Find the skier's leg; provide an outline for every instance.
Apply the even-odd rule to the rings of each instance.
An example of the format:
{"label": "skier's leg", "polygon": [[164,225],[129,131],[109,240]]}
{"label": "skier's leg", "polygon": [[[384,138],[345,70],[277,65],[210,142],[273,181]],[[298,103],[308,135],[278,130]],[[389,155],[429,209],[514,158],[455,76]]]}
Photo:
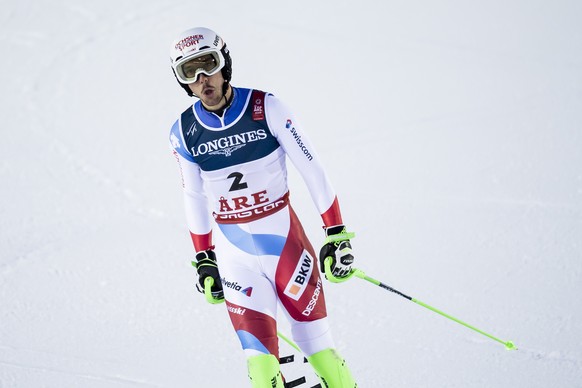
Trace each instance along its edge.
{"label": "skier's leg", "polygon": [[[284,388],[283,379],[279,369],[277,326],[275,317],[277,301],[272,283],[263,275],[256,256],[251,253],[242,251],[226,240],[221,242],[221,255],[219,261],[219,268],[228,312],[234,329],[237,334],[247,359],[248,374],[253,388]],[[235,232],[240,233],[250,233],[238,226]],[[219,234],[218,238],[224,237]]]}
{"label": "skier's leg", "polygon": [[317,374],[320,378],[324,387],[342,388],[347,387],[351,388],[355,387],[355,382],[345,362],[337,352],[334,343],[329,326],[327,317],[315,321],[307,322],[299,322],[288,316],[291,323],[292,336],[294,341],[298,345]]}
{"label": "skier's leg", "polygon": [[293,339],[303,352],[321,380],[328,387],[334,388],[355,387],[355,382],[343,359],[336,352],[328,321],[322,279],[318,268],[316,256],[312,246],[306,236],[299,220],[290,207],[289,217],[290,221],[289,234],[279,262],[275,272],[275,281],[279,299],[284,312],[291,324],[292,335]]}
{"label": "skier's leg", "polygon": [[[276,322],[272,315],[254,309],[259,307],[252,304],[252,299],[262,299],[270,293],[260,285],[265,281],[270,285],[266,278],[262,277],[250,283],[241,284],[252,284],[252,297],[246,297],[242,291],[229,292],[228,285],[225,290],[226,305],[234,328],[247,358],[248,375],[253,388],[283,388],[284,386],[278,359],[278,342]],[[238,304],[231,302],[231,300],[237,300]]]}

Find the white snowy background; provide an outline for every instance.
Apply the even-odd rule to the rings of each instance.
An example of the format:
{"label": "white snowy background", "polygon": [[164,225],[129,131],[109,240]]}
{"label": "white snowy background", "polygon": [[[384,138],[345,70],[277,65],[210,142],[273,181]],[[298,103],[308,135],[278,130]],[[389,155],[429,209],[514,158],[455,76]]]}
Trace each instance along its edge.
{"label": "white snowy background", "polygon": [[[228,42],[234,62],[233,85],[270,90],[292,107],[314,141],[338,193],[346,223],[358,235],[353,241],[358,267],[371,276],[505,340],[513,340],[520,350],[508,351],[498,343],[358,278],[342,285],[326,284],[328,309],[336,341],[361,387],[582,387],[582,4],[579,0],[405,1],[224,1],[2,0],[0,4],[0,199],[0,388],[247,387],[245,359],[223,306],[210,306],[194,288],[193,253],[185,223],[178,169],[167,147],[168,128],[191,101],[177,85],[169,68],[169,42],[182,30],[199,25],[216,29]],[[322,241],[320,219],[297,173],[290,180],[293,202],[316,248]]]}

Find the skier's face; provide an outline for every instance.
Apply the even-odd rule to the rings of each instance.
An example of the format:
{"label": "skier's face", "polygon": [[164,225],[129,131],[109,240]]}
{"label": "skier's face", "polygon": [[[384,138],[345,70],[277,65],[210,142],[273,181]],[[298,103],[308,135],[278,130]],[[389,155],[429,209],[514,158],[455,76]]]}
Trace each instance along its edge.
{"label": "skier's face", "polygon": [[211,76],[208,76],[204,74],[200,74],[196,82],[188,85],[190,89],[201,101],[206,108],[210,110],[216,110],[222,107],[225,103],[223,89],[224,79],[221,72],[219,72]]}

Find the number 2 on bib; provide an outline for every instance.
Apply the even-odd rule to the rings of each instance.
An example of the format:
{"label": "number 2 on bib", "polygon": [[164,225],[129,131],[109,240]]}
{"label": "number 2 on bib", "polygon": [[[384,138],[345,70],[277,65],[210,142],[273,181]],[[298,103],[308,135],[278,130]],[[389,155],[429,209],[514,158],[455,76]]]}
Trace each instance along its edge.
{"label": "number 2 on bib", "polygon": [[239,172],[234,172],[230,174],[227,178],[233,179],[233,182],[229,190],[230,192],[244,189],[248,188],[248,184],[247,183],[242,181],[243,177],[243,174]]}

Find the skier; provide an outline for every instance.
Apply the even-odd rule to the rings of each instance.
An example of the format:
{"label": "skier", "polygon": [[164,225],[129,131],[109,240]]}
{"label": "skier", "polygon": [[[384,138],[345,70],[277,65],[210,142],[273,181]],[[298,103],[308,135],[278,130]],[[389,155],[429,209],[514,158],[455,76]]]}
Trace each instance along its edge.
{"label": "skier", "polygon": [[184,192],[186,216],[195,251],[199,291],[205,292],[211,304],[226,301],[226,307],[247,359],[248,374],[253,387],[284,387],[284,377],[280,374],[276,312],[278,302],[291,325],[291,335],[325,386],[334,388],[355,387],[355,382],[344,360],[335,349],[327,316],[322,282],[315,253],[290,203],[287,182],[286,157],[291,160],[302,176],[322,219],[327,240],[320,252],[320,267],[327,257],[331,257],[331,270],[335,278],[350,277],[353,259],[349,237],[343,224],[338,200],[312,144],[295,117],[282,102],[271,94],[256,90],[231,86],[232,66],[231,56],[223,39],[212,30],[205,28],[193,28],[181,33],[171,46],[172,68],[180,86],[190,95],[199,99],[182,113],[171,129],[170,142],[173,153],[179,164]]}

